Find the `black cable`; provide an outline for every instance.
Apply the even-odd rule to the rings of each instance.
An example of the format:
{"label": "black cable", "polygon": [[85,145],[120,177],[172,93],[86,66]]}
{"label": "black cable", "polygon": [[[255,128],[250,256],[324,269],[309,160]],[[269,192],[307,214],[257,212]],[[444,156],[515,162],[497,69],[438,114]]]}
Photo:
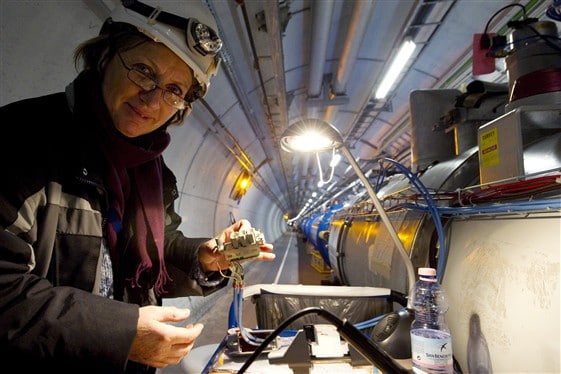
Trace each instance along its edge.
{"label": "black cable", "polygon": [[501,8],[492,15],[489,19],[486,25],[482,36],[481,37],[480,41],[480,45],[482,49],[489,49],[491,46],[491,41],[487,33],[488,28],[492,20],[501,12],[506,9],[510,7],[518,6],[522,8],[524,18],[526,18],[526,10],[524,6],[520,4],[510,4]]}
{"label": "black cable", "polygon": [[532,26],[531,25],[527,25],[525,26],[529,29],[548,45],[550,47],[558,52],[561,52],[561,48],[551,41],[550,38],[556,41],[559,41],[560,39],[559,37],[551,36],[542,34]]}
{"label": "black cable", "polygon": [[256,349],[237,372],[239,374],[244,373],[251,364],[276,337],[294,321],[303,316],[311,313],[315,313],[322,317],[335,326],[342,337],[376,367],[386,373],[412,373],[398,364],[385,352],[358,330],[353,324],[349,323],[346,319],[342,320],[325,309],[318,307],[310,307],[301,310],[290,316],[285,320],[274,330],[265,339]]}
{"label": "black cable", "polygon": [[402,307],[407,307],[408,301],[408,295],[405,294],[394,290],[390,290],[390,299],[391,301],[399,303]]}

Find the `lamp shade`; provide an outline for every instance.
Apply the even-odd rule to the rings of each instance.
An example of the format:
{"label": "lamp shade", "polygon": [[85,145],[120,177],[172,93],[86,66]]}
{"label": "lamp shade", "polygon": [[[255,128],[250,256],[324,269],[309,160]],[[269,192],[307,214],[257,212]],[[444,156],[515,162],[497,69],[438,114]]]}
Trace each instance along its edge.
{"label": "lamp shade", "polygon": [[293,153],[298,152],[319,152],[339,148],[344,144],[340,133],[332,124],[326,121],[315,119],[304,119],[293,124],[285,131],[281,137],[280,143],[281,147],[284,151]]}

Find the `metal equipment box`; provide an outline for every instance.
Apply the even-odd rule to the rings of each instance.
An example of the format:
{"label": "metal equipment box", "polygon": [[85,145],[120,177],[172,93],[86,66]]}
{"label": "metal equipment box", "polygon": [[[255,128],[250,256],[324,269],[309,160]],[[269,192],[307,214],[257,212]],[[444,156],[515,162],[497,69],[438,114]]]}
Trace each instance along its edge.
{"label": "metal equipment box", "polygon": [[480,173],[480,184],[486,184],[524,175],[523,152],[523,146],[521,128],[521,116],[519,110],[515,109],[482,126],[478,130],[479,161]]}
{"label": "metal equipment box", "polygon": [[517,107],[492,121],[478,128],[478,135],[480,178],[481,185],[500,181],[511,178],[522,177],[529,173],[547,169],[547,162],[543,161],[543,168],[530,167],[531,171],[525,169],[529,167],[524,162],[524,149],[532,144],[561,130],[561,107],[558,103],[550,105],[526,105]]}

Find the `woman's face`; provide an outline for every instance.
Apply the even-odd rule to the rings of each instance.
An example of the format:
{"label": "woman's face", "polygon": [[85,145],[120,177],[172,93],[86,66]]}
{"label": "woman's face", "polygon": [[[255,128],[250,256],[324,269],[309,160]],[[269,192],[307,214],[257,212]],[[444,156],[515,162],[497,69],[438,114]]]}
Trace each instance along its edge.
{"label": "woman's face", "polygon": [[[115,126],[124,136],[134,138],[152,132],[168,121],[178,110],[164,100],[162,88],[172,92],[183,98],[191,86],[193,79],[192,71],[182,60],[163,44],[155,42],[146,42],[134,48],[115,55],[106,66],[102,84],[102,90],[104,101]],[[150,78],[156,83],[158,87],[150,90],[145,90],[131,80],[128,76],[130,69],[134,69],[134,77],[142,76]]]}

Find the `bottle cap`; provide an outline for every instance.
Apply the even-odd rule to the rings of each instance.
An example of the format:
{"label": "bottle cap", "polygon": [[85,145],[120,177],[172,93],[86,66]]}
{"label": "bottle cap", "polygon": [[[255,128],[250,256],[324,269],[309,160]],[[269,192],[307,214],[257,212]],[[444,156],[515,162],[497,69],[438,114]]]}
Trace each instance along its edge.
{"label": "bottle cap", "polygon": [[433,268],[419,268],[418,270],[418,274],[424,276],[436,276],[436,270]]}
{"label": "bottle cap", "polygon": [[419,268],[418,271],[418,273],[420,277],[420,279],[427,281],[435,281],[436,279],[436,270],[433,268]]}

